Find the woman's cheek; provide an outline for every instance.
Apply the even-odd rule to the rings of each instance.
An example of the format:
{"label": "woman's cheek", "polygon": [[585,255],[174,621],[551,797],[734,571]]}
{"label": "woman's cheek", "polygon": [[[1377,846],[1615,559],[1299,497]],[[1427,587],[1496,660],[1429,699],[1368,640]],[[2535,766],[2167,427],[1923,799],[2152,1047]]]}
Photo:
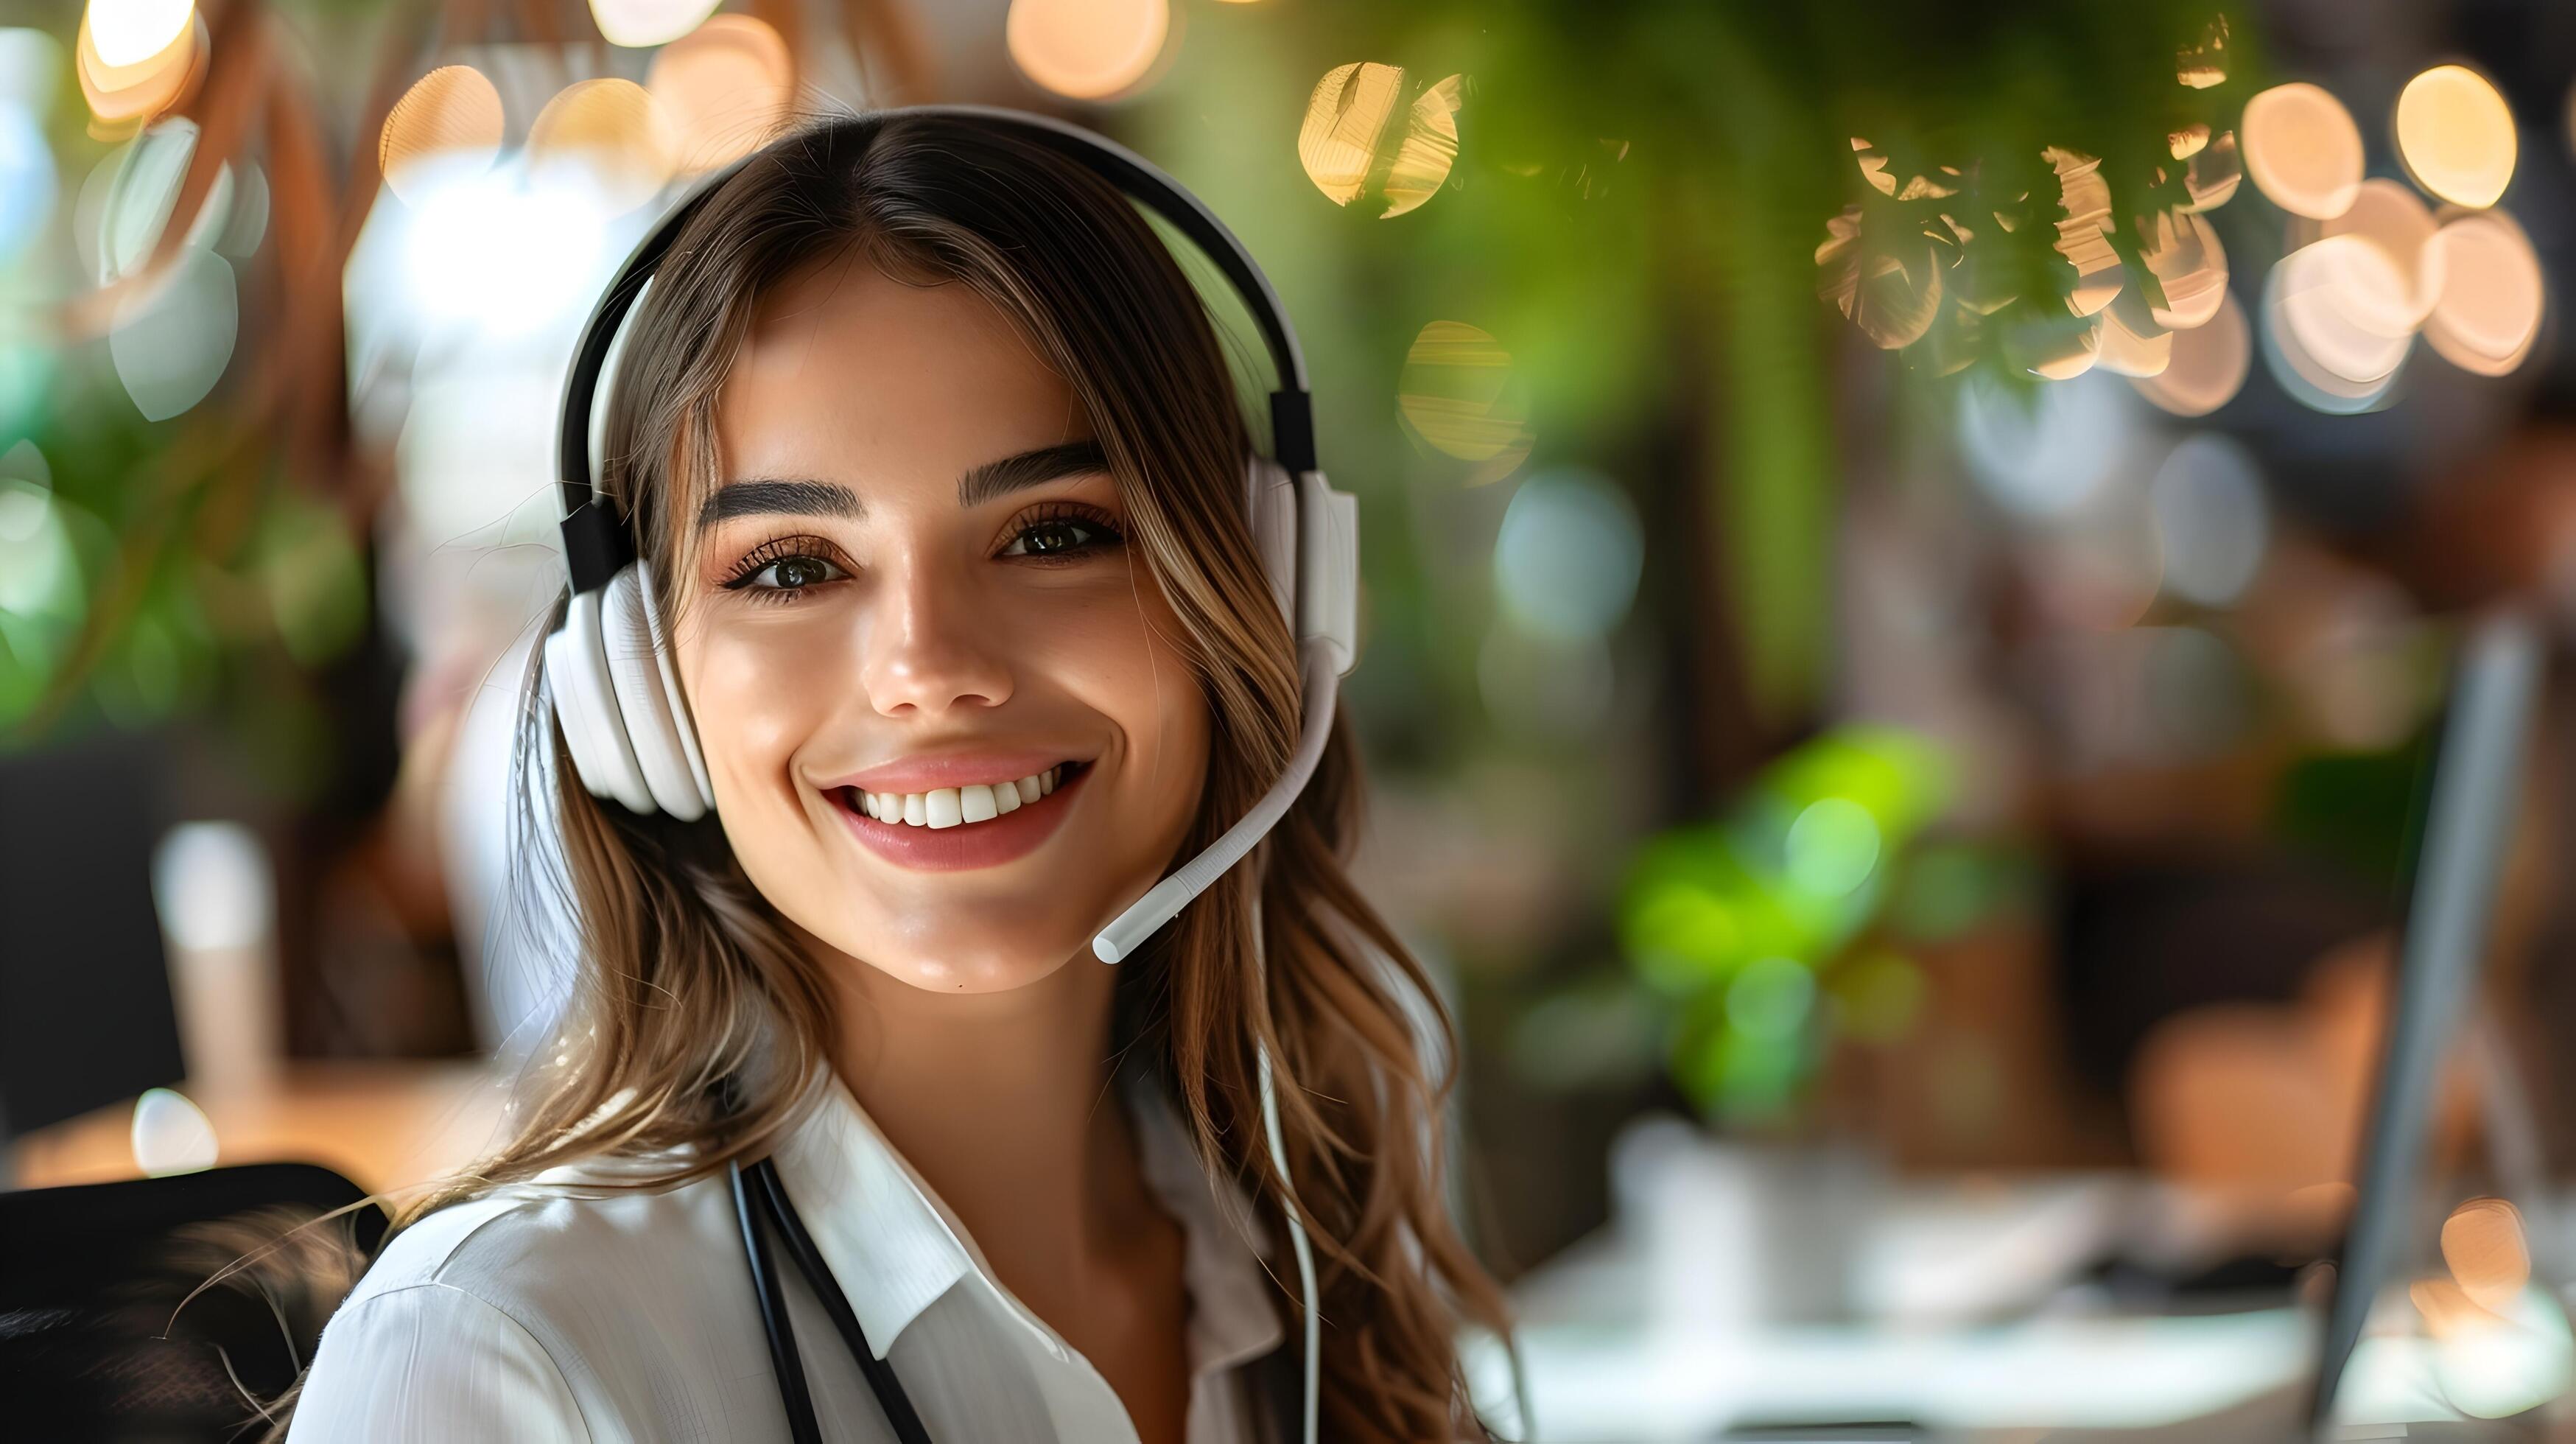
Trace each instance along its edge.
{"label": "woman's cheek", "polygon": [[683,674],[701,746],[717,791],[720,811],[774,801],[793,805],[790,761],[799,746],[818,729],[833,685],[818,647],[792,629],[735,629],[714,625],[706,628],[694,677]]}

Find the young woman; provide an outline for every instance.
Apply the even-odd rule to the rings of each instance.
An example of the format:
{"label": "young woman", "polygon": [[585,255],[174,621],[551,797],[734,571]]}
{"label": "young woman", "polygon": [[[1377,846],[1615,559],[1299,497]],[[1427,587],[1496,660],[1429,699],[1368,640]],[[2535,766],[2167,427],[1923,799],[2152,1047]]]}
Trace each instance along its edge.
{"label": "young woman", "polygon": [[[578,994],[514,1138],[470,1177],[416,1209],[328,1329],[292,1422],[292,1439],[770,1440],[791,1437],[732,1170],[769,1158],[874,1360],[838,1347],[831,1307],[790,1276],[783,1299],[823,1438],[898,1439],[877,1371],[888,1370],[931,1439],[1206,1443],[1293,1439],[1301,1417],[1299,1290],[1282,1241],[1291,1191],[1318,1255],[1322,1434],[1337,1441],[1482,1438],[1455,1348],[1461,1323],[1501,1327],[1501,1301],[1443,1212],[1437,1126],[1448,1027],[1416,967],[1343,870],[1360,780],[1338,720],[1315,777],[1263,846],[1115,969],[1088,946],[1103,922],[1241,817],[1285,767],[1299,731],[1299,664],[1245,516],[1246,431],[1215,331],[1179,266],[1116,187],[1010,127],[963,115],[834,119],[772,144],[722,184],[682,229],[629,324],[609,401],[601,488],[637,539],[716,806],[694,823],[589,796],[532,681],[521,766],[546,760],[582,943]],[[1288,1182],[1265,1147],[1257,1068],[1274,1059]]]}

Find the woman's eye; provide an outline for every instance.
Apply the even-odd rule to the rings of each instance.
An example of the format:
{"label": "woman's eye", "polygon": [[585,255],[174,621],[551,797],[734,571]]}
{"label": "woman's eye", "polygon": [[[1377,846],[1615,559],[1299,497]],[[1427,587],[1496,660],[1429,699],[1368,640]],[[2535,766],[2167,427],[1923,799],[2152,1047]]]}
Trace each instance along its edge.
{"label": "woman's eye", "polygon": [[1003,552],[1003,556],[1062,556],[1096,548],[1117,538],[1106,527],[1078,518],[1056,518],[1033,523],[1020,530]]}
{"label": "woman's eye", "polygon": [[799,554],[779,558],[746,573],[730,585],[758,591],[792,592],[842,578],[847,574],[824,558]]}

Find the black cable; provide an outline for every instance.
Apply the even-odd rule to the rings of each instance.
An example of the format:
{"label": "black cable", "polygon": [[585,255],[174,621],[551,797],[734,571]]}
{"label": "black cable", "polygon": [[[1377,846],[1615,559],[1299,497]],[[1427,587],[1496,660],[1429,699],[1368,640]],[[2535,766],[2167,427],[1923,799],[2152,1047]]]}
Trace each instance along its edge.
{"label": "black cable", "polygon": [[[796,1345],[782,1285],[770,1259],[767,1243],[761,1232],[746,1193],[742,1170],[738,1161],[729,1166],[732,1189],[774,1369],[795,1444],[822,1444],[820,1429]],[[768,1168],[765,1159],[757,1168]]]}
{"label": "black cable", "polygon": [[930,1437],[901,1382],[888,1361],[876,1355],[852,1309],[789,1200],[773,1163],[765,1157],[750,1168],[770,1213],[795,1260],[833,1320],[878,1399],[900,1444],[931,1444]]}

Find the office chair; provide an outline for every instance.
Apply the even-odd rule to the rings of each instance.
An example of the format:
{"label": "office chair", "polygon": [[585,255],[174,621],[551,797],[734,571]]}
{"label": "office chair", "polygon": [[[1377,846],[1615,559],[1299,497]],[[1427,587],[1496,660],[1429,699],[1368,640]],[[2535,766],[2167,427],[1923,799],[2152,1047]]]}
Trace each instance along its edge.
{"label": "office chair", "polygon": [[310,1361],[324,1323],[356,1281],[386,1231],[387,1219],[356,1185],[325,1167],[273,1162],[143,1180],[0,1194],[0,1399],[7,1400],[1,1432],[26,1441],[231,1441],[255,1438],[265,1429],[265,1412]]}

